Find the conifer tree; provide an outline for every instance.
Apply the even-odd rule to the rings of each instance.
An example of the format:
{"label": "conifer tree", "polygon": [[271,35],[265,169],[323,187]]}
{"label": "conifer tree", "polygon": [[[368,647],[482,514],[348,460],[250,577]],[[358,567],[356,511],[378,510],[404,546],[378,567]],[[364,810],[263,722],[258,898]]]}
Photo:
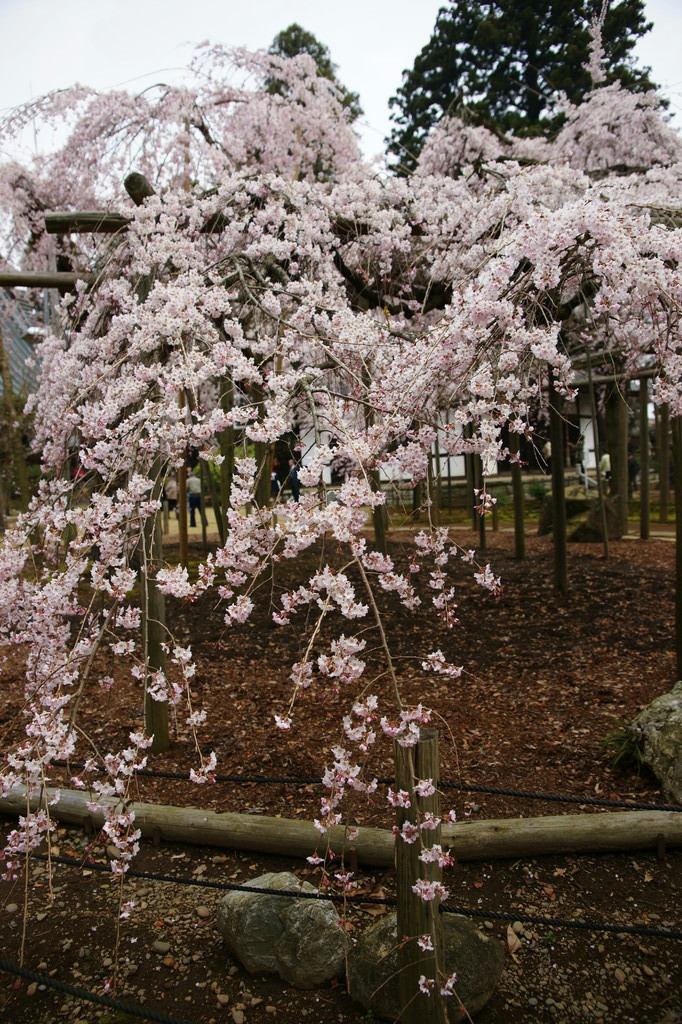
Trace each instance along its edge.
{"label": "conifer tree", "polygon": [[[355,121],[363,112],[359,102],[359,95],[348,90],[337,78],[338,67],[331,59],[329,48],[318,40],[314,35],[296,23],[293,23],[276,35],[268,51],[278,56],[293,57],[299,54],[307,54],[312,57],[321,76],[333,82],[340,91],[342,104],[348,111],[351,121]],[[273,89],[277,89],[277,83],[272,84]]]}
{"label": "conifer tree", "polygon": [[[403,83],[390,102],[395,127],[389,141],[389,151],[394,154],[401,169],[412,169],[430,129],[446,113],[467,113],[476,122],[491,128],[529,136],[555,131],[562,121],[553,114],[551,104],[562,91],[575,104],[590,90],[591,79],[585,66],[589,59],[590,21],[601,13],[601,0],[575,0],[570,6],[561,0],[451,0],[439,12],[431,39],[416,58],[413,68],[403,72]],[[625,87],[639,91],[653,88],[648,68],[637,68],[632,52],[637,40],[652,28],[644,16],[644,0],[621,0],[606,11],[601,35],[608,60],[607,81],[620,80]]]}

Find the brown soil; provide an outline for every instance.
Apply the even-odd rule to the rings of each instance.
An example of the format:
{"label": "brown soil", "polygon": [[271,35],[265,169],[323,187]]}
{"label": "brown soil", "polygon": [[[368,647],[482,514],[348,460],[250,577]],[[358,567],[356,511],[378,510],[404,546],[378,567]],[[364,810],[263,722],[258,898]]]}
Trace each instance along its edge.
{"label": "brown soil", "polygon": [[[410,613],[385,603],[390,638],[407,704],[420,699],[438,710],[443,778],[464,784],[586,797],[661,801],[652,777],[615,771],[601,741],[674,683],[674,545],[661,540],[613,542],[608,563],[596,544],[570,547],[571,590],[566,599],[554,594],[550,541],[529,537],[526,561],[513,560],[511,533],[490,534],[488,557],[505,584],[501,598],[480,591],[462,566],[457,583],[460,624],[447,636],[426,607]],[[289,670],[310,638],[303,615],[290,629],[272,626],[269,608],[293,567],[286,563],[261,587],[255,619],[226,631],[213,598],[169,606],[169,622],[177,636],[191,643],[197,659],[196,704],[209,712],[200,737],[203,750],[218,753],[218,772],[274,776],[319,775],[330,746],[341,739],[340,718],[349,705],[349,692],[311,691],[296,707],[296,727],[287,734],[273,728],[272,713],[285,713],[290,693]],[[309,993],[294,992],[273,979],[250,978],[229,959],[213,926],[219,892],[132,878],[125,885],[139,907],[121,927],[119,997],[198,1023],[245,1018],[246,1024],[368,1020],[348,999],[342,984]],[[671,1024],[682,1016],[678,941],[532,925],[521,936],[521,946],[508,954],[502,985],[477,1020],[482,1023],[632,1021]],[[457,865],[448,880],[456,905],[492,912],[682,928],[679,899],[682,877],[680,856],[669,852],[531,860]],[[47,874],[32,877],[24,964],[99,993],[115,957],[115,883],[84,864],[84,870],[55,867],[56,904],[50,904]],[[137,799],[307,818],[317,813],[320,790],[316,785],[219,784],[199,789],[184,781],[139,779]],[[241,881],[276,867],[316,876],[304,863],[169,845],[144,845],[135,869],[217,881]],[[96,1020],[107,1011],[48,991],[13,988],[10,975],[0,975],[0,1019],[9,1021]],[[121,676],[115,688],[84,705],[84,726],[113,750],[139,722],[141,692],[133,680]],[[577,812],[594,808],[507,796],[447,791],[460,817],[487,818]],[[21,883],[0,885],[0,904],[20,909],[2,912],[3,958],[18,963],[24,890]],[[4,667],[8,682],[0,712],[7,747],[20,728],[20,656]],[[196,764],[190,737],[180,729],[168,753],[153,758],[155,770],[187,771]],[[436,647],[467,672],[454,683],[421,671],[423,655]],[[371,804],[357,802],[348,814],[359,823],[391,825],[382,797]],[[391,872],[360,875],[365,891],[393,894]],[[61,854],[84,856],[85,838],[64,829],[57,838]],[[392,774],[390,746],[378,745],[367,770],[378,775]],[[358,907],[348,915],[349,937],[372,921],[372,916]],[[413,550],[409,534],[391,548],[398,563]],[[506,942],[508,925],[491,919],[486,930]],[[106,859],[97,839],[86,847],[88,857]],[[376,647],[366,657],[371,669],[383,669]],[[457,537],[465,547],[475,546],[474,534],[463,530]],[[166,956],[152,948],[157,939],[171,943]],[[323,631],[314,649],[319,654],[332,634]]]}

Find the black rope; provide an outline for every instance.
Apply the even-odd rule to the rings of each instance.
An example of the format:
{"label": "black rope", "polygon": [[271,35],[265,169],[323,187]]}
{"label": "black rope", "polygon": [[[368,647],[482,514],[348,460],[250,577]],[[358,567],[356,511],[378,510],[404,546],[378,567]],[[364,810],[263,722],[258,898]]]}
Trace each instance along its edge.
{"label": "black rope", "polygon": [[[675,805],[616,799],[610,799],[586,796],[578,797],[552,793],[542,793],[534,791],[501,788],[462,783],[450,780],[439,780],[439,788],[491,795],[511,796],[526,799],[582,805],[613,807],[624,809],[637,809],[682,812],[682,805]],[[216,774],[212,776],[217,783],[252,783],[294,785],[322,784],[320,776],[276,776],[225,774]],[[188,773],[139,769],[134,775],[141,777],[175,780],[189,781]],[[84,763],[73,763],[69,765],[64,761],[56,761],[52,763],[57,767],[84,768]],[[392,777],[380,777],[376,779],[379,784],[392,785],[396,780]],[[105,771],[100,766],[97,771]]]}
{"label": "black rope", "polygon": [[[202,879],[189,879],[184,877],[129,869],[125,874],[130,877],[209,889],[227,891],[246,891],[259,894],[319,900],[336,902],[345,900],[348,902],[395,906],[398,900],[392,898],[379,898],[347,893],[345,897],[338,894],[306,891],[305,890],[295,891],[255,887],[243,884],[224,882],[214,882]],[[32,853],[32,858],[57,864],[61,864],[111,874],[111,869],[107,865],[95,862],[81,861],[75,859]]]}
{"label": "black rope", "polygon": [[591,797],[577,797],[551,793],[540,793],[531,791],[506,789],[473,785],[447,781],[439,781],[439,788],[446,789],[456,789],[464,791],[485,794],[514,796],[534,800],[541,800],[551,802],[560,802],[573,804],[615,807],[626,809],[641,809],[682,812],[682,805],[655,804],[617,799],[606,799]]}
{"label": "black rope", "polygon": [[134,1016],[164,1024],[193,1024],[193,1022],[177,1018],[132,1004],[125,1003],[116,999],[91,992],[4,960],[0,958],[0,970],[4,971],[64,993],[86,1001],[95,1003]]}
{"label": "black rope", "polygon": [[[258,894],[358,904],[397,906],[397,899],[372,897],[347,892],[343,894],[273,889],[242,884],[210,881],[129,869],[126,875],[143,879],[227,891],[243,891]],[[468,917],[547,925],[613,933],[624,933],[677,940],[682,940],[682,932],[671,929],[661,929],[637,925],[612,925],[589,921],[542,917],[457,907],[446,904],[439,907],[441,912]],[[87,863],[70,858],[51,857],[51,862],[85,868]],[[88,863],[86,868],[108,873],[110,869],[105,864]],[[46,854],[32,854],[35,859],[49,860]]]}
{"label": "black rope", "polygon": [[665,938],[682,941],[682,932],[671,929],[661,929],[640,925],[613,925],[576,919],[565,919],[488,911],[457,907],[445,904],[440,906],[439,910],[443,913],[478,918],[545,925],[611,933],[625,933],[652,937]]}

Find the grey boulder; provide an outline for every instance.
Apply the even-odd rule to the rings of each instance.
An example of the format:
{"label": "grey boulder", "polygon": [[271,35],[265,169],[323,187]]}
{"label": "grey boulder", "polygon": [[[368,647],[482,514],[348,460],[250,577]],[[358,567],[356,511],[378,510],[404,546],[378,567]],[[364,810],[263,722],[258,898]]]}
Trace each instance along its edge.
{"label": "grey boulder", "polygon": [[656,698],[631,724],[630,729],[638,742],[644,762],[650,767],[660,783],[664,799],[670,802],[682,803],[682,682],[678,682],[671,691]]}
{"label": "grey boulder", "polygon": [[[348,958],[349,991],[352,998],[381,1019],[395,1022],[401,1013],[398,976],[397,931],[397,915],[393,913],[380,920],[365,931],[351,951]],[[466,919],[453,915],[443,915],[444,966],[447,973],[457,972],[456,993],[471,1017],[476,1014],[492,996],[500,980],[504,961],[503,947],[494,939],[482,934]],[[447,999],[449,1021],[460,1022],[464,1017],[457,1001],[454,997]]]}
{"label": "grey boulder", "polygon": [[[247,892],[243,890],[229,893],[221,902],[217,917],[217,927],[230,951],[250,973],[274,973],[295,987],[308,988],[323,984],[342,973],[344,966],[344,935],[338,916],[331,902]],[[315,888],[288,872],[263,874],[249,883],[254,887],[295,892],[316,892]]]}

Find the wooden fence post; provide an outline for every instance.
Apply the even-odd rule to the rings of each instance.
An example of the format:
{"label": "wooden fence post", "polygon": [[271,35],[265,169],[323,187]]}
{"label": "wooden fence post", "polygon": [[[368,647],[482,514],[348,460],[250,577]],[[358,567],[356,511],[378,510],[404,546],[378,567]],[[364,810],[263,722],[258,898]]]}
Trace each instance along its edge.
{"label": "wooden fence post", "polygon": [[567,535],[564,468],[564,434],[561,397],[555,386],[553,370],[550,366],[549,371],[549,399],[552,485],[552,533],[554,557],[554,589],[565,597],[568,593]]}
{"label": "wooden fence post", "polygon": [[[418,858],[423,845],[418,840],[410,844],[397,836],[396,845],[398,958],[402,1024],[443,1024],[446,1020],[444,1001],[440,994],[439,965],[442,973],[442,930],[438,899],[426,902],[411,890],[418,879],[434,882],[442,882],[442,869],[438,863],[425,863]],[[396,783],[396,791],[403,790],[410,794],[411,808],[397,807],[397,824],[399,829],[408,822],[418,826],[426,811],[438,817],[440,801],[438,791],[432,797],[418,797],[414,790],[415,780],[430,779],[437,788],[439,773],[438,738],[437,730],[422,728],[420,742],[413,748],[405,748],[396,743],[394,748]],[[430,846],[441,842],[441,831],[439,826],[436,830],[423,830],[424,845]],[[420,975],[436,980],[431,995],[425,995],[419,990]],[[418,946],[417,936],[431,935],[434,951],[424,951]]]}
{"label": "wooden fence post", "polygon": [[648,540],[650,536],[650,487],[648,405],[648,379],[640,376],[639,385],[639,432],[640,454],[640,539]]}
{"label": "wooden fence post", "polygon": [[[521,467],[519,461],[513,461],[511,467],[514,519],[515,557],[518,560],[523,560],[525,556],[525,497]],[[512,454],[518,455],[520,451],[520,438],[518,433],[510,430],[509,439],[509,449]]]}
{"label": "wooden fence post", "polygon": [[659,481],[659,522],[668,523],[668,513],[670,478],[669,444],[670,432],[670,406],[666,402],[659,407],[657,438],[657,457]]}

